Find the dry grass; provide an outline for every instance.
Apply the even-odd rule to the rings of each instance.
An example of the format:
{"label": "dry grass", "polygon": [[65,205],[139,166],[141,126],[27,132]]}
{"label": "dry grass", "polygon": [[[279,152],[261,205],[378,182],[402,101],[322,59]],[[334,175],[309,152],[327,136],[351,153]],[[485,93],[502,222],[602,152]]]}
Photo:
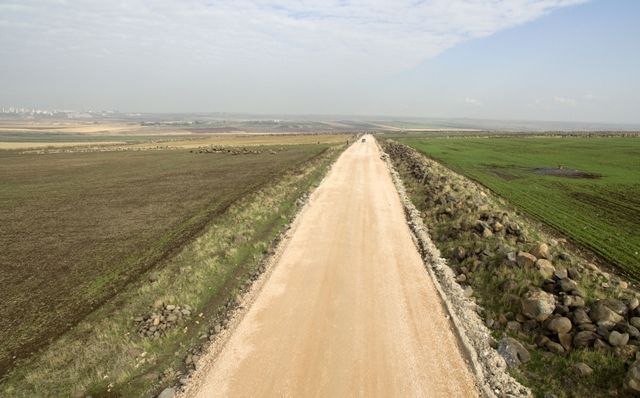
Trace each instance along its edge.
{"label": "dry grass", "polygon": [[[171,141],[167,143],[170,147],[192,149],[205,146],[213,145],[236,146],[273,145],[288,145],[311,144],[336,144],[345,143],[353,137],[353,135],[347,134],[264,134],[253,133],[249,134],[225,134],[210,136],[200,139]],[[142,148],[149,147],[149,144],[140,144],[133,146]]]}

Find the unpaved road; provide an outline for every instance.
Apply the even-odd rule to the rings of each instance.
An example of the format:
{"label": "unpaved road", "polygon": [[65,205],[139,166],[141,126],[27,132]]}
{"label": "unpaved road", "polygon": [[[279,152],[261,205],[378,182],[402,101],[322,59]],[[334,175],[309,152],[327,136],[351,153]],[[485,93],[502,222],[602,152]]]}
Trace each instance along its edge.
{"label": "unpaved road", "polygon": [[201,369],[185,395],[191,397],[406,397],[472,397],[478,395],[471,373],[463,358],[439,297],[416,249],[405,221],[400,200],[373,138],[368,136],[366,143],[357,142],[344,152],[311,199],[272,273],[239,325],[215,360]]}

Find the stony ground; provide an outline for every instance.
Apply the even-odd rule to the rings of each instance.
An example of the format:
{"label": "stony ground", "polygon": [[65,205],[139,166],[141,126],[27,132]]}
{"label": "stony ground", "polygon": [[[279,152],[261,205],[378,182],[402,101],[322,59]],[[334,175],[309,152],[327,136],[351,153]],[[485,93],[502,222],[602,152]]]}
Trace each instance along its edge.
{"label": "stony ground", "polygon": [[640,311],[637,291],[621,278],[603,271],[574,253],[562,238],[549,236],[489,192],[407,147],[393,142],[385,142],[384,147],[405,180],[410,195],[420,210],[433,238],[456,276],[456,280],[468,296],[474,298],[479,305],[478,311],[497,339],[496,346],[518,379],[534,388],[536,395],[559,396],[609,395],[622,396],[640,392],[640,363],[636,359],[640,338]]}

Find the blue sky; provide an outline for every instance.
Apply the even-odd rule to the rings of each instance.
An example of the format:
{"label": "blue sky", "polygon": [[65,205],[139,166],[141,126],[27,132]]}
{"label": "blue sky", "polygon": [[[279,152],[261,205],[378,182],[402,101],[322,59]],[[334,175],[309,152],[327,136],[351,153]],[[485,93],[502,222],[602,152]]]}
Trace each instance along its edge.
{"label": "blue sky", "polygon": [[347,114],[577,121],[640,122],[640,26],[640,0],[428,0],[424,1],[340,0],[313,1],[274,0],[267,2],[252,0],[130,0],[126,2],[76,0],[0,0],[0,105],[34,106],[43,108],[116,109],[131,111],[196,111],[307,114]]}

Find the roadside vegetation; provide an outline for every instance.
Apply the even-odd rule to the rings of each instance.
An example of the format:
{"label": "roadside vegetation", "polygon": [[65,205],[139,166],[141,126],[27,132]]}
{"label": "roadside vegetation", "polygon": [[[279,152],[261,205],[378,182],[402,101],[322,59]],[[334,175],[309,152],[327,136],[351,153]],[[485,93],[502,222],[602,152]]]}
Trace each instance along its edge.
{"label": "roadside vegetation", "polygon": [[521,215],[510,202],[405,145],[387,139],[383,146],[403,180],[409,196],[422,215],[434,242],[453,271],[466,296],[478,304],[478,312],[495,338],[494,344],[516,379],[533,390],[535,397],[634,396],[640,392],[640,361],[635,360],[640,344],[640,304],[638,291],[622,277],[604,271],[577,252],[560,234],[540,227],[537,221]]}
{"label": "roadside vegetation", "polygon": [[0,151],[2,246],[2,302],[1,356],[5,375],[0,385],[1,396],[148,396],[164,385],[175,383],[195,361],[184,361],[188,351],[224,326],[222,315],[233,305],[233,297],[260,272],[260,260],[295,212],[295,202],[321,177],[343,146],[316,145],[257,146],[248,151],[197,154],[186,150],[29,155]]}
{"label": "roadside vegetation", "polygon": [[452,169],[480,183],[507,200],[516,207],[566,235],[570,240],[588,248],[619,268],[626,276],[636,281],[640,280],[640,173],[640,137],[590,137],[493,138],[409,138],[400,140],[446,165]]}

